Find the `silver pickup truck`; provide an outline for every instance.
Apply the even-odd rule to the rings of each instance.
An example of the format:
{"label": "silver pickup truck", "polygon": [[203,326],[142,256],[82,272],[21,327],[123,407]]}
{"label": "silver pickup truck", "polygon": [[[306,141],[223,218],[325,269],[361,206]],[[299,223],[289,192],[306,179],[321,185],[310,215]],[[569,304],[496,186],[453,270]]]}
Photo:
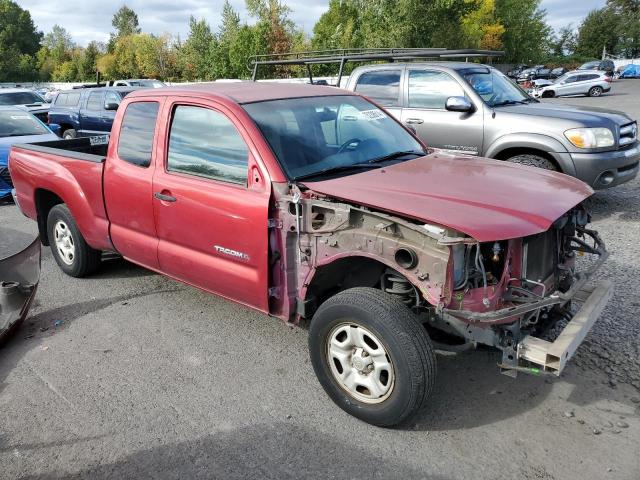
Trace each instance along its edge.
{"label": "silver pickup truck", "polygon": [[541,103],[529,95],[496,69],[485,65],[453,62],[425,62],[421,63],[393,63],[363,66],[355,69],[349,78],[346,88],[367,96],[386,108],[395,117],[415,130],[419,137],[431,146],[456,152],[509,161],[558,171],[579,178],[595,189],[607,188],[629,181],[637,175],[639,169],[640,145],[637,140],[637,122],[624,113],[603,109]]}

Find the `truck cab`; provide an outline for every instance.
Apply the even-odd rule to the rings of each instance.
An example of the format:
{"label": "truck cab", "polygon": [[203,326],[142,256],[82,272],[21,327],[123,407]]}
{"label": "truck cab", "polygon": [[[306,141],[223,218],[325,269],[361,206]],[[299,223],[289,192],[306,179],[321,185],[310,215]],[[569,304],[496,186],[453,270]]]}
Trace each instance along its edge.
{"label": "truck cab", "polygon": [[116,111],[125,96],[137,89],[132,87],[100,87],[96,88],[86,88],[63,91],[58,93],[49,110],[49,123],[61,125],[61,136],[65,139],[69,139],[107,134],[111,131]]}
{"label": "truck cab", "polygon": [[[589,216],[581,204],[594,191],[579,180],[553,172],[430,149],[391,115],[360,94],[324,86],[240,82],[141,90],[126,97],[117,112],[109,142],[95,137],[13,146],[9,162],[19,208],[38,223],[40,234],[61,269],[75,278],[98,273],[102,251],[116,252],[126,259],[177,280],[292,323],[308,319],[310,359],[318,379],[331,399],[349,413],[375,425],[390,426],[403,422],[425,407],[435,383],[436,361],[431,334],[437,332],[469,348],[481,343],[502,352],[500,371],[514,377],[519,371],[559,375],[613,293],[610,283],[588,284],[608,255],[598,233],[588,228]],[[546,331],[574,316],[556,339],[543,337]],[[577,251],[593,258],[588,267],[576,263]]]}

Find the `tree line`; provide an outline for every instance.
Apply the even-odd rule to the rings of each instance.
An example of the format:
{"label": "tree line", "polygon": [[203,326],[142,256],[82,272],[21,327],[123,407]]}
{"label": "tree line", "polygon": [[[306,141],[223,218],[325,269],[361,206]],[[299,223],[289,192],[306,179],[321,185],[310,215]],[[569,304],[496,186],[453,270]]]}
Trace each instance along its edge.
{"label": "tree line", "polygon": [[[590,12],[578,27],[567,25],[555,33],[547,24],[545,11],[540,8],[540,0],[330,0],[326,12],[319,17],[310,36],[291,20],[291,10],[283,0],[245,0],[249,18],[243,19],[227,0],[223,5],[220,24],[213,27],[204,19],[190,18],[189,33],[186,39],[169,34],[157,35],[141,31],[136,12],[124,5],[112,17],[113,30],[108,42],[91,41],[86,47],[77,45],[64,27],[56,24],[46,35],[38,31],[29,12],[12,0],[0,0],[0,81],[92,81],[98,70],[105,79],[128,78],[155,78],[172,81],[212,80],[219,78],[246,78],[250,75],[249,60],[253,55],[297,51],[343,48],[406,47],[479,48],[506,51],[500,62],[508,63],[576,62],[600,57],[604,48],[609,54],[640,57],[640,0],[608,0],[604,7]],[[319,73],[332,73],[330,67],[319,67]]]}

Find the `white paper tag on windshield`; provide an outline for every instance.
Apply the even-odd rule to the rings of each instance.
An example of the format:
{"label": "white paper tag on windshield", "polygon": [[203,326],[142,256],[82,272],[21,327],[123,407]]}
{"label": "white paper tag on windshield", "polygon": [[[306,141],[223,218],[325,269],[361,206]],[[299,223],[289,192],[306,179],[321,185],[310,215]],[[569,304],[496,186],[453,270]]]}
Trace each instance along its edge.
{"label": "white paper tag on windshield", "polygon": [[370,110],[360,111],[360,116],[364,119],[370,121],[383,119],[388,117],[385,113],[378,109],[372,109]]}

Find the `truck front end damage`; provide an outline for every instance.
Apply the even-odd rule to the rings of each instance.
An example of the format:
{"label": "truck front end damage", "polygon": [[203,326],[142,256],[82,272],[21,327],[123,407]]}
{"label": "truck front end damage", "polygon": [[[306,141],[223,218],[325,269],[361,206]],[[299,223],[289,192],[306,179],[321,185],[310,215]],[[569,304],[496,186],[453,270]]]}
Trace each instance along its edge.
{"label": "truck front end damage", "polygon": [[422,319],[426,328],[437,337],[457,338],[457,346],[487,345],[502,351],[501,371],[514,377],[518,372],[559,374],[588,332],[611,296],[613,287],[607,281],[588,287],[593,274],[608,256],[603,243],[596,232],[587,228],[589,216],[581,206],[577,206],[555,221],[546,231],[521,238],[479,242],[470,236],[448,227],[404,218],[381,211],[337,200],[294,185],[280,185],[276,191],[271,238],[272,282],[283,295],[273,301],[273,312],[281,317],[295,320],[312,315],[322,302],[339,292],[353,287],[374,287],[398,297]]}

